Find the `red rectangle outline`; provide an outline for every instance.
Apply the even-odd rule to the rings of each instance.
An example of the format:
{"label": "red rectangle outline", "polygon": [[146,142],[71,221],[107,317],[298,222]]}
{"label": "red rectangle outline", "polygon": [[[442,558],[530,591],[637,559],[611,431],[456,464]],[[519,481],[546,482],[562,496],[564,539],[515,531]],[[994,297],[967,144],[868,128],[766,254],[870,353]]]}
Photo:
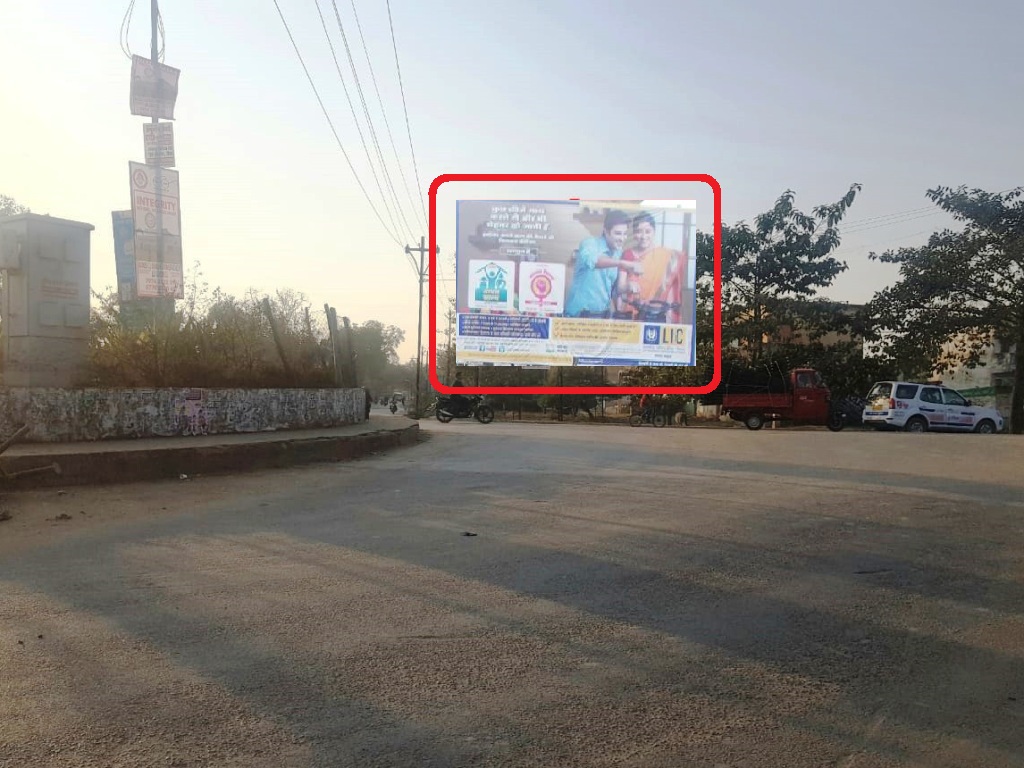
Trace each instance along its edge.
{"label": "red rectangle outline", "polygon": [[[677,394],[692,395],[709,394],[719,386],[722,376],[721,333],[721,187],[717,180],[709,174],[442,174],[433,180],[429,188],[429,339],[428,377],[432,386],[441,394],[578,394],[602,395],[615,394]],[[443,184],[451,182],[518,182],[544,181],[563,182],[569,181],[676,182],[693,182],[704,183],[711,187],[714,199],[714,372],[711,382],[701,387],[518,387],[514,386],[453,388],[439,382],[437,367],[437,223],[436,219],[437,191]]]}

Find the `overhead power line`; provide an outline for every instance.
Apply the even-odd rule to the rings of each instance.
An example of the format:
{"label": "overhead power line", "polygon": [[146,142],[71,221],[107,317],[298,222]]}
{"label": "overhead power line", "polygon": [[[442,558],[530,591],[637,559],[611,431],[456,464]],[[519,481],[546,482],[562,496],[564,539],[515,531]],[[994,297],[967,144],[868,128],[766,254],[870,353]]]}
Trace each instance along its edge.
{"label": "overhead power line", "polygon": [[368,49],[356,9],[355,0],[351,0],[354,17],[366,58],[367,64],[376,95],[381,109],[381,113],[395,158],[399,173],[406,193],[418,218],[421,225],[426,229],[427,223],[424,216],[420,214],[420,208],[417,204],[416,198],[411,193],[404,169],[404,165],[400,157],[389,122],[370,57]]}
{"label": "overhead power line", "polygon": [[[947,212],[940,208],[934,205],[917,208],[905,210],[882,215],[849,221],[844,226],[844,231],[852,231],[860,228],[859,225],[891,220],[894,223],[898,223],[924,217],[923,214],[934,215]],[[1013,191],[1014,187],[995,193],[1001,195]]]}
{"label": "overhead power line", "polygon": [[136,0],[130,0],[128,7],[122,21],[120,32],[120,45],[127,58],[131,59],[132,55],[129,44],[128,36],[130,32],[130,27]]}
{"label": "overhead power line", "polygon": [[321,10],[319,0],[315,0],[315,4],[335,66],[339,79],[341,83],[361,142],[369,164],[370,170],[382,199],[383,207],[396,231],[401,230],[392,211],[374,165],[371,153],[362,130],[346,81],[341,69],[325,18]]}
{"label": "overhead power line", "polygon": [[929,211],[912,215],[902,217],[902,218],[879,222],[865,226],[840,227],[840,231],[844,234],[852,234],[893,226],[934,216],[945,213],[945,212],[939,209],[931,209]]}
{"label": "overhead power line", "polygon": [[360,82],[358,73],[341,17],[338,9],[336,0],[331,0],[332,5],[352,72],[353,78],[370,134],[372,140],[381,164],[381,168],[385,183],[391,193],[399,216],[406,228],[407,233],[411,236],[416,237],[408,223],[387,169],[374,126]]}
{"label": "overhead power line", "polygon": [[936,210],[934,206],[926,206],[919,208],[906,210],[877,216],[869,217],[862,219],[853,220],[846,222],[846,226],[856,226],[862,224],[875,222],[881,220],[910,215]]}
{"label": "overhead power line", "polygon": [[387,225],[381,216],[360,179],[331,119],[330,115],[325,106],[313,79],[307,67],[288,24],[277,0],[273,0],[275,6],[281,19],[297,57],[339,147],[350,169],[357,184],[374,214],[391,239],[399,246],[403,245],[400,239]]}
{"label": "overhead power line", "polygon": [[420,201],[423,208],[424,220],[429,219],[423,202],[423,187],[420,181],[411,132],[411,129],[400,66],[395,35],[392,15],[391,11],[390,0],[386,0],[390,30],[395,58],[396,67],[401,95],[410,148],[413,164],[416,183],[420,193]]}

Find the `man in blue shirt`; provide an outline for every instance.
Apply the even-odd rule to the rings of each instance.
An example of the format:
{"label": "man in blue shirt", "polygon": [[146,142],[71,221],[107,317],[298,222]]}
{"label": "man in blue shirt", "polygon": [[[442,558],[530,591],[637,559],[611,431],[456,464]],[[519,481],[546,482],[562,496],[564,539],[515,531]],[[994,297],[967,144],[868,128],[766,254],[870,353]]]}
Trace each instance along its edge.
{"label": "man in blue shirt", "polygon": [[630,218],[624,211],[612,210],[606,214],[602,235],[584,240],[578,249],[572,282],[570,286],[565,308],[565,315],[571,317],[610,317],[612,292],[620,270],[630,271],[637,275],[643,273],[640,262],[621,262],[622,251],[629,234]]}

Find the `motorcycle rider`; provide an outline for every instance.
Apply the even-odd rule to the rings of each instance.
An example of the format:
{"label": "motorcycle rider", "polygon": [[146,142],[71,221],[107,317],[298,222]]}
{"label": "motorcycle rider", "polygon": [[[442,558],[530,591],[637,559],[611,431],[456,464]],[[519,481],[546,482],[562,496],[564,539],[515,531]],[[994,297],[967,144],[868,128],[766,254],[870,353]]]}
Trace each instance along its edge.
{"label": "motorcycle rider", "polygon": [[640,415],[645,421],[649,419],[652,409],[652,399],[650,395],[645,392],[639,399]]}

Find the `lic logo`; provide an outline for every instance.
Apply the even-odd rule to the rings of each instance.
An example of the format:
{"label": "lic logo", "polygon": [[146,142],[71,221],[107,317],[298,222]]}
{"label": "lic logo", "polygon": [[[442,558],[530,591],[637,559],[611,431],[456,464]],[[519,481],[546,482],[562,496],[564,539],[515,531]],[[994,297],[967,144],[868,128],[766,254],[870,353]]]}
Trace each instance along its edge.
{"label": "lic logo", "polygon": [[643,344],[658,344],[660,339],[660,327],[653,325],[645,325],[643,333]]}

